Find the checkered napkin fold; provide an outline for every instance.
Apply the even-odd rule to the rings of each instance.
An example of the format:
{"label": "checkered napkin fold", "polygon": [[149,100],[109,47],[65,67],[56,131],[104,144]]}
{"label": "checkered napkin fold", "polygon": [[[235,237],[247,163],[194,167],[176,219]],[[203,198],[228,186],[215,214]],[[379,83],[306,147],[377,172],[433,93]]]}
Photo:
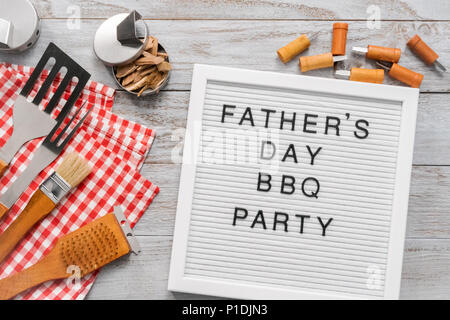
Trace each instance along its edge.
{"label": "checkered napkin fold", "polygon": [[[55,208],[55,210],[29,232],[7,259],[0,266],[0,278],[4,278],[33,265],[49,252],[58,238],[112,211],[115,205],[121,205],[132,227],[136,224],[159,191],[158,187],[142,177],[138,171],[142,164],[152,144],[155,132],[138,124],[123,119],[111,113],[115,90],[97,82],[89,81],[77,102],[76,107],[80,107],[83,100],[88,102],[87,108],[93,108],[91,113],[62,154],[54,163],[39,174],[0,223],[0,232],[4,231],[25,207],[32,195],[38,187],[53,171],[59,165],[66,154],[76,151],[86,159],[93,168],[93,172]],[[0,147],[11,136],[13,129],[12,112],[15,99],[32,72],[32,68],[6,64],[0,64]],[[89,291],[99,271],[83,277],[80,282],[64,280],[46,282],[19,295],[18,299],[83,299]],[[28,165],[34,152],[42,142],[43,138],[31,141],[24,145],[14,158],[9,169],[0,180],[0,193],[3,193]],[[57,113],[70,94],[73,84],[67,89],[58,107]],[[51,89],[54,92],[62,78],[56,78]],[[43,73],[36,88],[45,80],[47,73]],[[50,97],[46,97],[40,108],[48,103]],[[34,88],[31,96],[37,94]]]}

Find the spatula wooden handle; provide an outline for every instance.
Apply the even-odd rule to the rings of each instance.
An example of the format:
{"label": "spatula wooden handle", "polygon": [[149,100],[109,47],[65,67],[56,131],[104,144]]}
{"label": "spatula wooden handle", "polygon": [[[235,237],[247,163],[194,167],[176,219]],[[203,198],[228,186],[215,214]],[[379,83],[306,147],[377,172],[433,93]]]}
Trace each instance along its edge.
{"label": "spatula wooden handle", "polygon": [[0,236],[0,262],[2,262],[11,252],[20,241],[35,224],[51,212],[55,207],[55,205],[39,188],[33,195],[26,207],[14,221]]}
{"label": "spatula wooden handle", "polygon": [[4,172],[5,172],[9,165],[9,164],[0,159],[0,177],[3,176]]}
{"label": "spatula wooden handle", "polygon": [[44,282],[59,279],[66,278],[70,275],[65,272],[65,270],[58,261],[58,251],[53,249],[50,253],[34,265],[0,281],[0,300],[5,300],[10,299],[22,292]]}

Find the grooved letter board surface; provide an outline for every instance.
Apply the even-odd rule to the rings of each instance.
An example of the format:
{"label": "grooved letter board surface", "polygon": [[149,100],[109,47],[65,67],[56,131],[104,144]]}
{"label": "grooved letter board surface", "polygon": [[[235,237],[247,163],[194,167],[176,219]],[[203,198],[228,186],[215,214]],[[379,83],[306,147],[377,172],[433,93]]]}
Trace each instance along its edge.
{"label": "grooved letter board surface", "polygon": [[398,298],[399,292],[418,94],[418,89],[256,71],[195,65],[184,150],[169,284],[169,290],[236,298],[269,299],[360,298],[366,299]]}

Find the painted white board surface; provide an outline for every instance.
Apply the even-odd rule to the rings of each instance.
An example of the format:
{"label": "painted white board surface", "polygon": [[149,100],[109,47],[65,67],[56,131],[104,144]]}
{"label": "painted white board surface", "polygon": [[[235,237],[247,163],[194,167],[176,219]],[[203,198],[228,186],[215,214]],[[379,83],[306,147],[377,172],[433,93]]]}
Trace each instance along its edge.
{"label": "painted white board surface", "polygon": [[237,298],[288,299],[319,298],[398,298],[399,289],[418,93],[416,89],[200,65],[196,65],[194,71],[181,178],[169,283],[169,290]]}

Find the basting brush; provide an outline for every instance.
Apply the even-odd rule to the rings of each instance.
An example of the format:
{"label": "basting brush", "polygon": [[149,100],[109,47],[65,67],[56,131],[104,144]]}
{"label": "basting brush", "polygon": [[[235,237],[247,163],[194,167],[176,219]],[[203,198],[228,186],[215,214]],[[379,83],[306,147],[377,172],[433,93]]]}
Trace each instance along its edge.
{"label": "basting brush", "polygon": [[89,175],[92,170],[86,160],[76,153],[71,153],[64,158],[61,164],[51,176],[44,181],[33,195],[25,208],[16,219],[0,236],[0,263],[4,260],[34,225],[48,215],[56,206],[63,197],[72,189],[76,187]]}

